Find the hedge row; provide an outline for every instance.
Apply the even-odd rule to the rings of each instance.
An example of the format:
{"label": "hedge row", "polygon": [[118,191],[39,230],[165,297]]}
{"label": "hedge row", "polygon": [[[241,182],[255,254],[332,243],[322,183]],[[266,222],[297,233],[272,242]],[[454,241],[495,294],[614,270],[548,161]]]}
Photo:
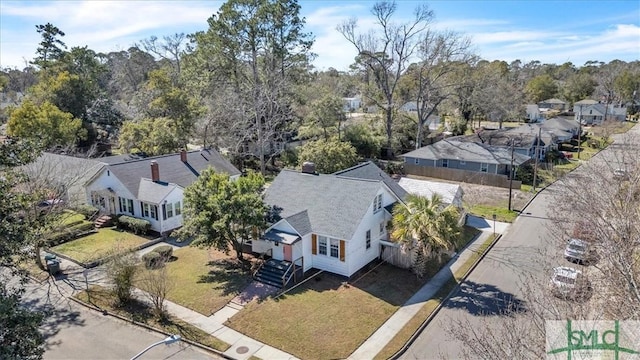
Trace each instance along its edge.
{"label": "hedge row", "polygon": [[83,215],[84,215],[85,219],[88,219],[92,217],[99,209],[91,205],[86,204],[82,204],[74,208],[73,210]]}
{"label": "hedge row", "polygon": [[157,268],[161,266],[172,257],[173,248],[168,245],[162,245],[155,248],[150,252],[143,255],[142,258],[147,268]]}
{"label": "hedge row", "polygon": [[148,220],[140,219],[125,215],[118,216],[118,226],[131,231],[137,234],[145,234],[151,229],[151,224]]}
{"label": "hedge row", "polygon": [[94,230],[94,224],[90,222],[81,222],[81,223],[66,227],[66,228],[60,231],[53,233],[47,237],[47,241],[51,247],[59,244],[73,239],[81,235],[89,232]]}

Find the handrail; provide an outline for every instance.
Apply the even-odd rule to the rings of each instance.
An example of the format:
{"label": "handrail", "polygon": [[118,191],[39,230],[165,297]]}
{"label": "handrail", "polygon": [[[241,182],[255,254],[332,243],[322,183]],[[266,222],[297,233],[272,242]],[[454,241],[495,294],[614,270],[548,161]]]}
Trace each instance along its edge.
{"label": "handrail", "polygon": [[265,251],[266,252],[261,253],[258,259],[259,263],[260,261],[260,266],[257,267],[255,271],[253,271],[252,276],[255,276],[256,274],[260,269],[264,263],[265,258],[269,252],[270,255],[269,256],[273,257],[273,250],[274,249],[270,248]]}
{"label": "handrail", "polygon": [[287,283],[290,281],[291,277],[295,277],[296,271],[295,266],[296,268],[296,262],[301,259],[302,259],[302,263],[301,267],[303,267],[304,261],[304,260],[303,256],[300,257],[292,261],[285,273],[285,276],[293,266],[293,270],[286,279],[283,275],[283,289],[285,288]]}

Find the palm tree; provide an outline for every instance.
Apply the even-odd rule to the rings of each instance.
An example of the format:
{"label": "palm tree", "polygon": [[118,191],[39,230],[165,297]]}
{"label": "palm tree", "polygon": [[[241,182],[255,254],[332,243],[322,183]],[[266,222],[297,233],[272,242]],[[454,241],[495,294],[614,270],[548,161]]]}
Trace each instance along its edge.
{"label": "palm tree", "polygon": [[[411,248],[416,244],[418,253],[418,259],[424,259],[435,253],[439,255],[440,251],[453,248],[455,240],[461,231],[458,224],[459,214],[457,209],[453,206],[444,206],[440,197],[435,194],[430,198],[410,194],[406,200],[406,206],[396,206],[393,211],[391,239]],[[423,261],[418,261],[413,267],[419,277],[424,271]]]}

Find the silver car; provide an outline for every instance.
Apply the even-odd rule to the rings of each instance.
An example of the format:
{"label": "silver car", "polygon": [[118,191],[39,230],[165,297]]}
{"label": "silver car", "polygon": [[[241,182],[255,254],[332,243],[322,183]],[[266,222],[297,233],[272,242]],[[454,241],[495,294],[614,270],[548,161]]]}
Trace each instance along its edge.
{"label": "silver car", "polygon": [[573,268],[561,266],[553,269],[554,271],[550,283],[550,287],[552,294],[559,298],[577,300],[581,300],[586,298],[591,294],[592,290],[590,282],[589,282],[581,271]]}
{"label": "silver car", "polygon": [[566,247],[564,251],[564,256],[568,261],[581,264],[587,264],[593,261],[595,257],[595,253],[591,248],[589,243],[585,241],[580,239],[573,238],[569,239]]}

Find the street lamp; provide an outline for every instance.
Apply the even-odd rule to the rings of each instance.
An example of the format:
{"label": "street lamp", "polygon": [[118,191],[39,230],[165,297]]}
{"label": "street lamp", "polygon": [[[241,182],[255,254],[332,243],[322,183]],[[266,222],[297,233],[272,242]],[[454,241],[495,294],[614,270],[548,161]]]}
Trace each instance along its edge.
{"label": "street lamp", "polygon": [[495,212],[492,216],[493,220],[493,233],[495,239],[496,233],[496,216]]}
{"label": "street lamp", "polygon": [[158,345],[163,344],[168,345],[178,341],[181,339],[180,335],[176,335],[174,334],[158,342],[152,344],[130,359],[133,360],[138,359],[139,357],[152,348]]}

